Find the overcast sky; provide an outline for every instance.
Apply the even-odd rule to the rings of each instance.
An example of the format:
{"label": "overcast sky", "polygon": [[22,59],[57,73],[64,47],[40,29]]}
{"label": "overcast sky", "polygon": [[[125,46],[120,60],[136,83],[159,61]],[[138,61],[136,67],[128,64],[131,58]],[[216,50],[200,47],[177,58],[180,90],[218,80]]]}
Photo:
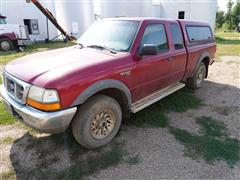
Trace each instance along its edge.
{"label": "overcast sky", "polygon": [[[218,7],[222,10],[226,11],[227,10],[227,6],[228,0],[218,0]],[[232,0],[232,2],[236,3],[236,0]]]}

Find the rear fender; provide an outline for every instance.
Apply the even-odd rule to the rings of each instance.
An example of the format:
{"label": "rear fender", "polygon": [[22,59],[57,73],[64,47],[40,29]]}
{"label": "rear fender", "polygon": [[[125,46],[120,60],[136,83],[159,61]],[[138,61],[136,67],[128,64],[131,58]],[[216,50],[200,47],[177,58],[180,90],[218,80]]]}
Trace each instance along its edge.
{"label": "rear fender", "polygon": [[[201,63],[205,58],[209,58],[210,60],[210,54],[207,52],[206,52],[202,54],[199,58],[193,72],[192,73],[190,77],[193,77]],[[207,70],[207,72],[206,77],[208,73],[208,68]]]}

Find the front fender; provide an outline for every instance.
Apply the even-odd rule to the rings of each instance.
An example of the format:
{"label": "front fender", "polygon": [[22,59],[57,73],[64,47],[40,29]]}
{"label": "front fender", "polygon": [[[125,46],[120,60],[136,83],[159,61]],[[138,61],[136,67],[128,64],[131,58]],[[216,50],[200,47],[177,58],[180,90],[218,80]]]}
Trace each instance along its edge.
{"label": "front fender", "polygon": [[106,79],[108,80],[101,80],[96,82],[83,91],[77,98],[73,101],[72,106],[76,106],[82,104],[89,98],[95,94],[101,91],[102,90],[112,88],[117,89],[124,93],[128,101],[128,105],[130,106],[131,102],[131,95],[130,91],[126,85],[120,81],[111,79]]}
{"label": "front fender", "polygon": [[3,38],[7,38],[12,41],[16,41],[17,39],[15,33],[4,33],[0,35],[0,39]]}

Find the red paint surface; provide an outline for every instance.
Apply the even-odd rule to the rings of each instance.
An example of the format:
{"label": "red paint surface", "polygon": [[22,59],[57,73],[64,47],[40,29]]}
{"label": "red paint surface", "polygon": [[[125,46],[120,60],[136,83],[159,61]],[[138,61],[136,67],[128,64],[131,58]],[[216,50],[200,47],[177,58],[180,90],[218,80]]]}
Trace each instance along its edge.
{"label": "red paint surface", "polygon": [[0,38],[2,38],[2,37],[10,39],[12,41],[16,41],[17,39],[17,38],[14,32],[10,33],[0,33]]}
{"label": "red paint surface", "polygon": [[[107,79],[115,79],[124,83],[129,89],[131,93],[133,102],[142,98],[154,92],[171,84],[185,79],[191,75],[201,54],[207,52],[210,54],[212,63],[216,49],[216,45],[215,42],[208,44],[199,44],[195,46],[190,46],[185,31],[185,25],[197,24],[200,25],[206,25],[203,23],[184,21],[180,22],[184,37],[185,44],[185,48],[179,50],[175,50],[173,44],[169,25],[172,22],[178,22],[173,20],[150,19],[138,18],[132,18],[127,20],[141,21],[141,25],[130,52],[119,52],[116,54],[112,54],[107,51],[101,51],[87,48],[81,49],[72,47],[38,53],[21,58],[10,63],[6,67],[6,71],[15,76],[25,81],[40,87],[57,89],[60,95],[62,106],[64,108],[70,107],[75,98],[81,94],[84,90],[92,84],[100,80]],[[167,52],[159,54],[155,56],[149,56],[137,57],[137,50],[146,26],[153,23],[161,23],[165,25],[170,50]],[[131,69],[131,76],[121,76],[120,73]],[[169,60],[169,57],[173,57],[173,60]]]}

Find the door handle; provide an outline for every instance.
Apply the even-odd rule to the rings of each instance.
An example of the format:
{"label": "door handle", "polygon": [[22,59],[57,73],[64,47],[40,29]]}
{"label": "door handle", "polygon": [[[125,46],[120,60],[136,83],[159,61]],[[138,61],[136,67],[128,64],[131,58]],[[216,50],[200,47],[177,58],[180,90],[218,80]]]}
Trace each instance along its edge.
{"label": "door handle", "polygon": [[175,56],[172,56],[167,59],[170,61],[171,61],[175,59]]}

